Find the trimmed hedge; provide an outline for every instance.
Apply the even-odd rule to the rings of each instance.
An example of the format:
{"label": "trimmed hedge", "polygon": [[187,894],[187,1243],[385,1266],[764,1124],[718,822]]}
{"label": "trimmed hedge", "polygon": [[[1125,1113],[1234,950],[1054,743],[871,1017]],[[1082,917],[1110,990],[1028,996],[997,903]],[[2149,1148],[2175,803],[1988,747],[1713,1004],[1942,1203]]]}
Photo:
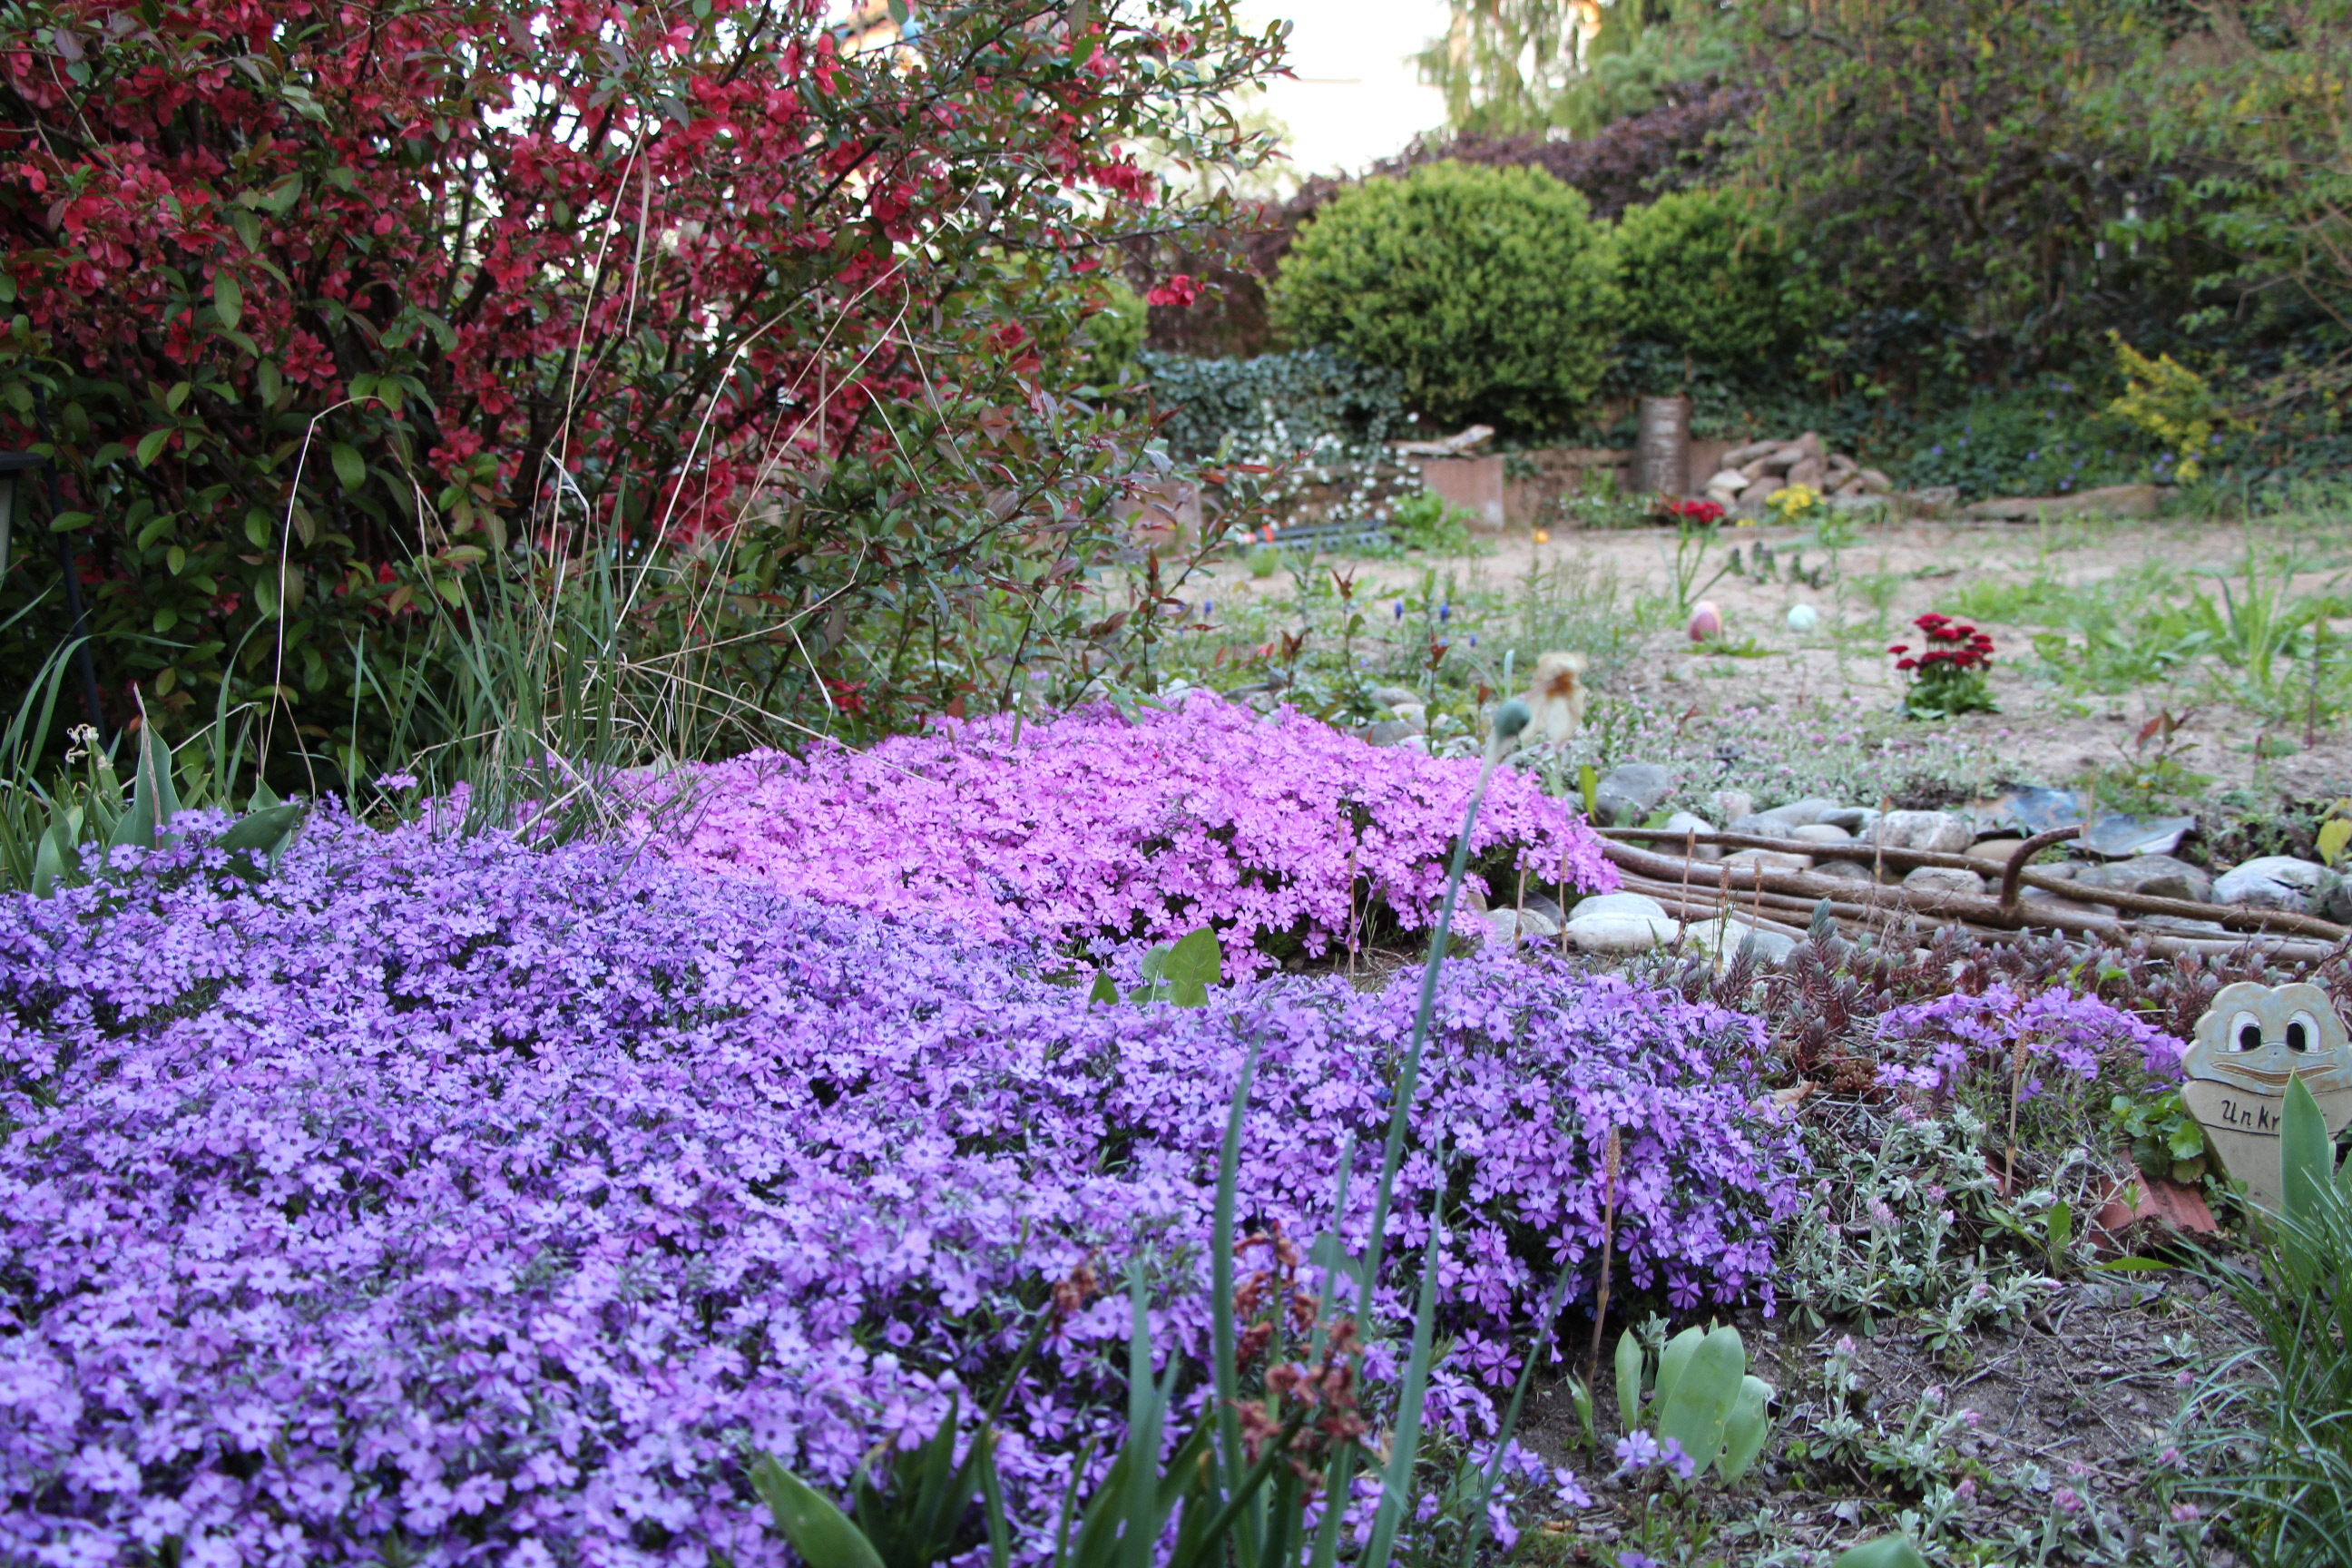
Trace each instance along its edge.
{"label": "trimmed hedge", "polygon": [[1401,179],[1370,180],[1334,198],[1303,231],[1282,265],[1272,296],[1276,324],[1299,342],[1332,348],[1364,363],[1398,372],[1412,403],[1442,422],[1486,421],[1522,428],[1554,426],[1572,417],[1601,381],[1624,307],[1609,232],[1591,219],[1584,195],[1538,170],[1475,167],[1449,162],[1421,166]]}

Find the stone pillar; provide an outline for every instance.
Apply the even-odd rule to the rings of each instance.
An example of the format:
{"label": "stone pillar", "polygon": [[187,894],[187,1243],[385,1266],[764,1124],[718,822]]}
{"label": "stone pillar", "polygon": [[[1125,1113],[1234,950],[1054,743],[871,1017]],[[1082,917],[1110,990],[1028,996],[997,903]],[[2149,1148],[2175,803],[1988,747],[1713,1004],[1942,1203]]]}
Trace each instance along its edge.
{"label": "stone pillar", "polygon": [[1680,499],[1690,489],[1688,419],[1690,406],[1687,399],[1643,397],[1639,403],[1637,444],[1633,484],[1637,494],[1663,494]]}

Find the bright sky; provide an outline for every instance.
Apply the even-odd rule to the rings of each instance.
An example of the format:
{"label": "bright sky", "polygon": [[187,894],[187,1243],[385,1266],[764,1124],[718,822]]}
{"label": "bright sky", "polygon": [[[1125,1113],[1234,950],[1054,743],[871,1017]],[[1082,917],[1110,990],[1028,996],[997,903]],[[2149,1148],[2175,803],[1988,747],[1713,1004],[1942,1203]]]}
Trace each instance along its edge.
{"label": "bright sky", "polygon": [[1297,79],[1276,80],[1267,91],[1267,109],[1291,131],[1290,151],[1300,175],[1358,171],[1381,157],[1399,152],[1419,132],[1442,125],[1445,115],[1441,93],[1419,83],[1408,57],[1444,32],[1451,16],[1447,0],[1248,0],[1246,13],[1260,25],[1280,18],[1293,22],[1288,66]]}

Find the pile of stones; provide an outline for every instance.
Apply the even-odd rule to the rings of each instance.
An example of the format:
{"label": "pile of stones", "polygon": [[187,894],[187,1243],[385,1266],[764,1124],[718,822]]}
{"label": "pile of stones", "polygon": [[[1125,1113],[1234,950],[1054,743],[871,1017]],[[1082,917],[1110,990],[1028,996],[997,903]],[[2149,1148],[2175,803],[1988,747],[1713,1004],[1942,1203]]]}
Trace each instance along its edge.
{"label": "pile of stones", "polygon": [[[1759,811],[1748,793],[1723,789],[1701,803],[1703,809],[1675,811],[1658,825],[1689,842],[1694,872],[1727,863],[1943,893],[1991,894],[2026,835],[1998,818],[1964,811],[1882,810],[1818,796]],[[2069,859],[2037,863],[2035,871],[2083,889],[2099,889],[2209,905],[2283,910],[2352,925],[2352,884],[2317,862],[2276,855],[2250,859],[2217,875],[2172,853],[2196,825],[2187,817],[2153,822],[2115,817],[2093,824],[2088,850],[2074,849]],[[1669,944],[1681,933],[1686,945],[1727,954],[1752,934],[1766,960],[1783,956],[1794,942],[1783,934],[1748,928],[1734,915],[1683,928],[1656,900],[1639,893],[1622,892],[1584,899],[1564,912],[1552,906],[1532,919],[1514,908],[1489,916],[1496,933],[1535,940],[1565,932],[1566,945],[1589,953],[1624,954]],[[1655,763],[1618,766],[1599,782],[1593,814],[1602,826],[1651,823],[1673,793],[1672,775]],[[1877,872],[1867,858],[1828,858],[1821,852],[1836,846],[1868,846],[1948,854],[1983,862],[1981,870],[1930,866]],[[2021,895],[2029,906],[2121,925],[2114,907],[2030,886]],[[2196,937],[2229,937],[2221,922],[2175,915],[2137,915],[2136,928]],[[1726,835],[1775,840],[1781,847],[1730,848],[1708,840]],[[1680,858],[1680,845],[1651,841],[1649,851]],[[1713,879],[1700,873],[1692,885],[1704,890]]]}
{"label": "pile of stones", "polygon": [[1818,434],[1810,431],[1792,439],[1769,438],[1749,443],[1727,453],[1705,488],[1706,496],[1744,517],[1761,516],[1768,498],[1786,488],[1801,485],[1834,500],[1861,502],[1893,492],[1892,480],[1879,469],[1863,468],[1849,455],[1827,451]]}

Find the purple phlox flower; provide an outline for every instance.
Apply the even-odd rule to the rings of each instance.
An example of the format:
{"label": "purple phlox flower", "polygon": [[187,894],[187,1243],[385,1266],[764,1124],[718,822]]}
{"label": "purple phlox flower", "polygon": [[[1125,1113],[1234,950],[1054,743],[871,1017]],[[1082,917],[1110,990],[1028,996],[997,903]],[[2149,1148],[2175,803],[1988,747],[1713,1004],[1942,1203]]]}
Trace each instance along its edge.
{"label": "purple phlox flower", "polygon": [[405,792],[418,788],[420,781],[415,774],[404,771],[392,771],[380,774],[372,781],[373,788],[385,793]]}
{"label": "purple phlox flower", "polygon": [[1648,1468],[1658,1461],[1662,1451],[1655,1438],[1645,1430],[1637,1430],[1618,1440],[1613,1450],[1622,1470],[1637,1471]]}

